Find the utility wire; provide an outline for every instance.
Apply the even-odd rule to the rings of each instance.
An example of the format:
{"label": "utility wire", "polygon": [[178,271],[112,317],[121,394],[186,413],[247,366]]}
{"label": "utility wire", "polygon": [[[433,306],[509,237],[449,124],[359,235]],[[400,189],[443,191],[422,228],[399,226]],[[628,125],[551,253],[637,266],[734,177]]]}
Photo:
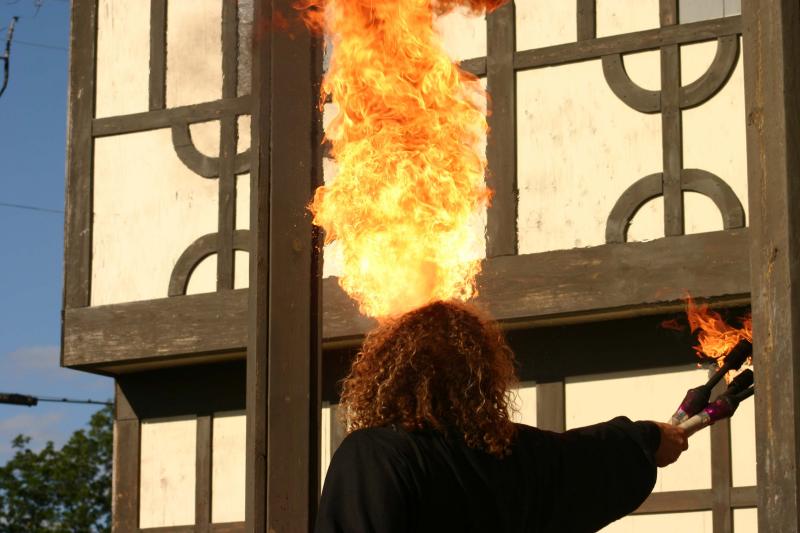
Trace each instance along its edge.
{"label": "utility wire", "polygon": [[23,204],[8,203],[4,202],[0,202],[0,207],[20,209],[42,212],[58,214],[64,214],[63,210],[59,210],[55,209],[42,207]]}
{"label": "utility wire", "polygon": [[20,40],[16,40],[15,43],[17,45],[21,45],[40,48],[47,49],[63,51],[69,51],[66,47],[55,45]]}
{"label": "utility wire", "polygon": [[3,61],[3,81],[0,87],[0,97],[3,94],[8,84],[10,67],[10,54],[13,37],[14,27],[19,17],[13,16],[11,22],[8,27],[4,55],[0,57]]}

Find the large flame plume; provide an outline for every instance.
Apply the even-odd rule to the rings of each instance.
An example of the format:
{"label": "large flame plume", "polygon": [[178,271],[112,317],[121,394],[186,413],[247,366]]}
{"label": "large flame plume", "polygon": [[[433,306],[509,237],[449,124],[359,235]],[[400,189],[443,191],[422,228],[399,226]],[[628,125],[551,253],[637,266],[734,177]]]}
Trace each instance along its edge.
{"label": "large flame plume", "polygon": [[483,177],[487,165],[481,146],[487,132],[485,94],[476,78],[460,70],[444,51],[433,27],[434,16],[460,6],[476,12],[497,7],[505,0],[367,0],[306,0],[303,5],[307,19],[327,34],[333,49],[322,89],[323,102],[329,98],[339,111],[325,130],[339,171],[333,181],[318,189],[311,205],[315,223],[326,230],[326,242],[338,242],[344,267],[338,283],[358,303],[361,311],[368,316],[382,317],[397,314],[438,299],[468,299],[476,293],[475,280],[481,265],[474,252],[477,238],[468,223],[491,199]]}

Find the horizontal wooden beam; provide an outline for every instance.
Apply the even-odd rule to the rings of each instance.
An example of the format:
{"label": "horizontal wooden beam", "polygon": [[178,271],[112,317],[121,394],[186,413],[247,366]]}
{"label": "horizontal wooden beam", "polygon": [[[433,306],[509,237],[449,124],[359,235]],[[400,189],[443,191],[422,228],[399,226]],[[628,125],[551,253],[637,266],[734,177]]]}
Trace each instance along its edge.
{"label": "horizontal wooden beam", "polygon": [[[615,244],[526,255],[497,257],[484,262],[477,303],[510,329],[590,321],[680,310],[687,291],[696,297],[730,304],[747,302],[749,290],[748,230],[742,229],[675,237],[640,243]],[[64,365],[117,373],[149,366],[173,365],[228,354],[240,356],[247,344],[247,289],[66,310],[64,317]],[[356,305],[339,287],[334,277],[323,282],[323,337],[325,347],[355,345],[377,323],[359,313]]]}
{"label": "horizontal wooden beam", "polygon": [[[687,291],[697,298],[720,299],[738,303],[747,301],[749,289],[748,233],[745,229],[682,236],[639,243],[615,244],[526,255],[497,257],[485,261],[478,283],[479,295],[475,302],[510,328],[565,323],[679,310]],[[323,336],[328,345],[359,338],[375,323],[359,314],[355,305],[339,288],[334,278],[324,281],[324,313]]]}
{"label": "horizontal wooden beam", "polygon": [[[713,503],[713,493],[712,489],[691,490],[662,492],[653,492],[633,514],[657,514],[675,512],[685,512],[711,510]],[[757,489],[754,485],[746,487],[730,487],[731,508],[751,508],[757,505]]]}
{"label": "horizontal wooden beam", "polygon": [[191,123],[218,119],[229,114],[244,115],[251,112],[251,96],[241,96],[242,97],[229,98],[203,103],[131,114],[97,118],[92,121],[92,137],[99,137],[146,131],[170,127],[177,122],[187,122]]}
{"label": "horizontal wooden beam", "polygon": [[187,356],[217,355],[233,352],[241,352],[246,345],[247,331],[247,289],[235,290],[91,307],[66,309],[64,315],[63,365],[70,367],[114,367],[121,364],[140,363],[167,358],[174,359]]}
{"label": "horizontal wooden beam", "polygon": [[687,44],[715,39],[720,36],[740,34],[742,30],[741,15],[724,18],[665,27],[545,47],[517,52],[515,56],[514,67],[517,71],[564,64],[600,58],[605,55],[654,50],[666,45]]}

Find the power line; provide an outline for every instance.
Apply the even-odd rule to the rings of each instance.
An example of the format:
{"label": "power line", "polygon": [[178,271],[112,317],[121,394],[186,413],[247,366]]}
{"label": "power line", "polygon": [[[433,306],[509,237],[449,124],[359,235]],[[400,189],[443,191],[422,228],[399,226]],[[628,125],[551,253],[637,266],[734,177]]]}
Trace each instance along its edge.
{"label": "power line", "polygon": [[23,204],[8,203],[4,202],[0,202],[0,207],[20,209],[42,212],[57,214],[64,214],[63,210],[59,210],[55,209],[29,205]]}
{"label": "power line", "polygon": [[63,51],[69,51],[66,47],[61,46],[35,42],[19,40],[18,39],[14,41],[16,45],[21,45],[40,48],[47,49]]}

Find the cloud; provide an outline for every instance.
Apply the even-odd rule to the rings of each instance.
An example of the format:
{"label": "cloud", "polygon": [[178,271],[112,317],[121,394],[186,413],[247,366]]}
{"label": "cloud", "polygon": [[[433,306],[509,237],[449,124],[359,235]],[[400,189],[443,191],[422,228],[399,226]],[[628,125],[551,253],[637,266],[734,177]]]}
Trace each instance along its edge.
{"label": "cloud", "polygon": [[60,446],[68,435],[62,427],[66,417],[63,413],[50,412],[45,414],[23,413],[0,420],[0,463],[3,463],[13,455],[14,451],[11,445],[12,440],[18,435],[22,434],[31,437],[30,447],[35,450],[41,449],[49,440]]}
{"label": "cloud", "polygon": [[[59,347],[55,345],[35,345],[21,347],[0,354],[0,392],[16,393],[63,398],[106,400],[113,398],[113,379],[63,368],[59,364]],[[85,426],[91,415],[99,406],[93,406],[57,403],[40,403],[35,408],[11,405],[0,405],[0,464],[4,464],[13,454],[11,440],[19,434],[30,436],[32,449],[40,449],[50,439],[58,446],[62,445],[75,430]]]}
{"label": "cloud", "polygon": [[21,392],[25,393],[47,395],[68,393],[73,390],[82,395],[86,392],[92,392],[103,391],[104,395],[109,395],[111,380],[82,372],[60,367],[60,348],[56,345],[40,345],[21,347],[5,354],[0,354],[0,389],[11,387],[17,389],[21,386],[25,386],[28,390],[3,391],[6,392]]}
{"label": "cloud", "polygon": [[35,371],[50,370],[59,368],[60,350],[58,346],[49,346],[38,346],[22,347],[7,354],[5,358],[6,364],[19,371]]}

